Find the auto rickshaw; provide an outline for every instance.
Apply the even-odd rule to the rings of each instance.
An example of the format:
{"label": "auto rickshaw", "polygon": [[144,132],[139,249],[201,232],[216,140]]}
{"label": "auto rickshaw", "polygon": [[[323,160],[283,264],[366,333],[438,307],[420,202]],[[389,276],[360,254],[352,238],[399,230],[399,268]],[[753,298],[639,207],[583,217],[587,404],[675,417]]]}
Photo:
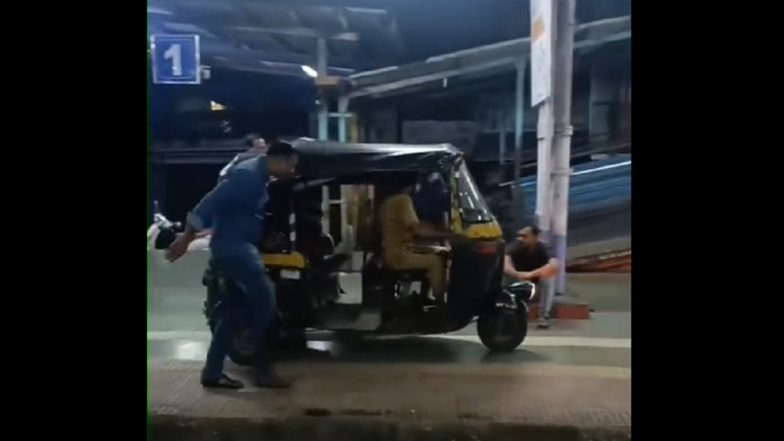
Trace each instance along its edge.
{"label": "auto rickshaw", "polygon": [[[445,333],[459,330],[478,318],[478,335],[485,346],[494,351],[513,351],[526,338],[528,310],[526,300],[533,295],[533,285],[516,285],[512,290],[503,287],[503,267],[504,245],[499,225],[480,194],[466,166],[462,153],[451,145],[352,144],[298,139],[292,143],[298,153],[299,161],[296,179],[290,182],[271,182],[262,254],[270,282],[274,285],[281,317],[282,335],[302,341],[306,328],[380,335],[419,335]],[[440,173],[448,185],[451,206],[446,227],[463,239],[452,242],[446,261],[448,288],[445,303],[425,304],[420,301],[428,288],[424,271],[399,271],[386,267],[383,260],[377,214],[389,180],[435,173]],[[324,231],[322,219],[330,214],[325,200],[341,186],[362,186],[368,196],[364,203],[365,225],[370,232],[360,233],[356,244],[349,251],[337,252],[329,231]],[[211,325],[224,297],[237,287],[210,266],[205,273],[204,283],[209,288],[204,312]],[[230,357],[237,363],[246,364],[252,355],[242,341],[244,333],[239,331]],[[348,274],[362,280],[350,288],[340,281]],[[354,271],[344,269],[351,261],[356,263]],[[347,296],[358,300],[352,303],[342,302]],[[351,228],[360,229],[361,219]]]}

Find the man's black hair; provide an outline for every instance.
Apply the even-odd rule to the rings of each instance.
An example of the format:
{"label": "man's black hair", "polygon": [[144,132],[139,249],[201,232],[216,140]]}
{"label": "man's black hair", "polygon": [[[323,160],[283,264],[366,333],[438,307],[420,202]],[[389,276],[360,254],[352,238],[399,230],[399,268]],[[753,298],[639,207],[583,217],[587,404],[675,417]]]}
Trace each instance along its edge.
{"label": "man's black hair", "polygon": [[288,158],[295,156],[297,152],[290,143],[283,142],[274,142],[268,149],[266,153],[267,157],[275,157],[273,156]]}
{"label": "man's black hair", "polygon": [[534,225],[530,225],[529,227],[530,227],[532,234],[536,235],[537,236],[541,233],[541,229],[538,226]]}
{"label": "man's black hair", "polygon": [[249,148],[253,147],[255,141],[260,138],[260,136],[256,134],[249,134],[244,138],[244,142],[245,146]]}

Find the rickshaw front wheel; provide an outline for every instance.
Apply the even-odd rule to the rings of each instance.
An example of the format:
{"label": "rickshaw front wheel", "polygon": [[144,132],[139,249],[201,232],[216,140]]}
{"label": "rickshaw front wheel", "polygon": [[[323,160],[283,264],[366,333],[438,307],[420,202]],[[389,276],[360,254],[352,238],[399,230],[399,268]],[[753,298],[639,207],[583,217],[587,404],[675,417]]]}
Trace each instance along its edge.
{"label": "rickshaw front wheel", "polygon": [[527,313],[524,307],[513,310],[504,309],[485,312],[479,316],[477,324],[477,330],[480,339],[485,346],[492,351],[497,352],[509,352],[513,351],[523,342],[527,335]]}

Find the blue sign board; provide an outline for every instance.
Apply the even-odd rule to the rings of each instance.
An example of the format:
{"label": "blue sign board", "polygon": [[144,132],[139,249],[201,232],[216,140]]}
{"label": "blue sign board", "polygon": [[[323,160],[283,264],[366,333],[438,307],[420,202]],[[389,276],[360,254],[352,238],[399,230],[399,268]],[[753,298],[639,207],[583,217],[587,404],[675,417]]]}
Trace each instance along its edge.
{"label": "blue sign board", "polygon": [[199,35],[152,35],[151,40],[153,82],[157,84],[197,84],[201,83]]}

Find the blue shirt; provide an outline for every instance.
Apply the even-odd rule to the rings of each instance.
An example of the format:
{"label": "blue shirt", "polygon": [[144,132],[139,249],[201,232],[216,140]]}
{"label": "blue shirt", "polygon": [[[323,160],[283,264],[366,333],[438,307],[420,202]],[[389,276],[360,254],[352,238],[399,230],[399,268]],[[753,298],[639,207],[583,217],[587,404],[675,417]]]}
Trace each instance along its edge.
{"label": "blue shirt", "polygon": [[264,223],[264,210],[268,199],[267,186],[266,163],[263,157],[256,157],[239,163],[229,169],[213,190],[202,199],[188,216],[188,223],[197,230],[211,228],[212,232],[210,247],[214,257],[239,257],[248,253],[254,253],[262,239]]}
{"label": "blue shirt", "polygon": [[239,154],[234,157],[219,173],[219,179],[223,179],[229,170],[236,166],[238,164],[248,159],[262,155],[263,152],[250,150]]}

